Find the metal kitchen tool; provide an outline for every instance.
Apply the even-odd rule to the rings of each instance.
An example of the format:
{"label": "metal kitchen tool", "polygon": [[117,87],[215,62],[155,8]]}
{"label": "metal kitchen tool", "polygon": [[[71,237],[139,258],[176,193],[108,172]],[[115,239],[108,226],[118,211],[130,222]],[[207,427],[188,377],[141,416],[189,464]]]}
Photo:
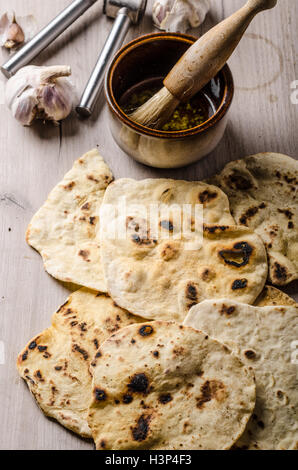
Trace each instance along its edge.
{"label": "metal kitchen tool", "polygon": [[83,116],[87,117],[91,115],[102,88],[106,68],[110,60],[114,54],[121,46],[131,24],[136,24],[141,20],[146,8],[147,0],[104,0],[104,13],[111,18],[116,18],[109,36],[106,41],[93,71],[81,98],[80,104],[76,108],[77,113]]}
{"label": "metal kitchen tool", "polygon": [[75,21],[80,16],[98,0],[75,0],[44,28],[38,33],[26,44],[9,59],[6,63],[1,66],[1,70],[6,77],[9,78],[21,68],[29,63],[44,49],[51,43]]}

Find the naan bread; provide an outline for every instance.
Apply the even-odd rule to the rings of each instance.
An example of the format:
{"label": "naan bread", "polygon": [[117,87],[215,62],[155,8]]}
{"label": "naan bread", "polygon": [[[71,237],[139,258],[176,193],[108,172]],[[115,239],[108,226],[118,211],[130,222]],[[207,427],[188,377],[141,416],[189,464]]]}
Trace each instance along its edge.
{"label": "naan bread", "polygon": [[269,265],[269,279],[274,285],[282,286],[298,278],[298,203],[297,199],[298,177],[298,162],[288,156],[274,153],[262,153],[231,162],[224,168],[220,174],[210,179],[210,183],[217,185],[228,195],[232,214],[238,223],[249,227],[262,237],[267,249]]}
{"label": "naan bread", "polygon": [[[219,189],[198,182],[194,183],[169,180],[152,180],[136,181],[122,178],[110,185],[106,191],[103,205],[109,209],[101,215],[101,254],[108,291],[117,304],[133,313],[149,319],[172,320],[183,321],[191,306],[207,298],[230,297],[243,302],[253,303],[262,290],[267,276],[267,262],[265,248],[260,238],[247,228],[224,225],[234,223],[229,213],[227,199]],[[168,215],[157,220],[161,233],[170,236],[170,238],[155,237],[147,226],[147,221],[142,216],[142,212],[137,213],[133,204],[142,205],[146,208],[159,201],[168,205],[189,203],[193,205],[201,201],[204,203],[204,233],[202,247],[189,249],[184,238],[175,240],[177,217]],[[111,238],[109,231],[113,227],[123,225],[123,221],[127,228],[127,236],[123,238]],[[124,194],[126,198],[126,213],[111,210],[110,206],[118,206]]]}
{"label": "naan bread", "polygon": [[230,350],[202,333],[176,323],[156,321],[127,327],[118,332],[103,343],[99,350],[100,354],[93,369],[93,401],[91,402],[88,421],[98,450],[165,449],[169,450],[214,449],[229,449],[243,432],[255,406],[255,389],[254,376]]}
{"label": "naan bread", "polygon": [[298,337],[298,308],[291,306],[254,307],[225,299],[223,300],[208,300],[192,308],[185,321],[186,325],[191,326],[205,332],[212,337],[224,343],[233,350],[235,354],[239,355],[246,365],[252,367],[255,373],[257,390],[256,408],[244,434],[237,443],[237,448],[249,449],[276,450],[298,449],[298,388],[297,363],[295,363],[295,343]]}
{"label": "naan bread", "polygon": [[105,292],[106,288],[100,258],[99,242],[96,237],[99,223],[99,212],[105,190],[113,178],[110,170],[97,150],[92,150],[76,160],[71,170],[66,174],[64,178],[50,193],[47,200],[34,216],[27,230],[26,238],[28,243],[41,254],[47,272],[59,280],[69,282]]}
{"label": "naan bread", "polygon": [[52,326],[30,341],[18,357],[17,366],[20,374],[25,381],[43,412],[48,416],[56,419],[59,423],[84,437],[92,437],[86,420],[91,394],[91,378],[89,367],[101,343],[120,328],[143,320],[132,315],[116,306],[111,298],[104,294],[82,288],[71,295],[52,317]]}
{"label": "naan bread", "polygon": [[265,287],[253,305],[260,307],[269,306],[294,306],[298,307],[298,305],[294,299],[278,289],[271,286],[265,286]]}

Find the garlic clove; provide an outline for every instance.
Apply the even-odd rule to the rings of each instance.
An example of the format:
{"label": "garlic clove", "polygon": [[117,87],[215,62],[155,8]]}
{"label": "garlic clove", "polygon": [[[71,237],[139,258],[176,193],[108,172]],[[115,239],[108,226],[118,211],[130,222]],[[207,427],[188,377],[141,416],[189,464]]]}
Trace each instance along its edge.
{"label": "garlic clove", "polygon": [[152,15],[154,24],[160,29],[171,32],[178,32],[185,33],[188,29],[197,27],[202,24],[210,8],[210,0],[158,0],[153,4]]}
{"label": "garlic clove", "polygon": [[3,47],[7,38],[7,31],[11,23],[8,17],[8,15],[9,14],[5,13],[1,16],[0,21],[0,43]]}
{"label": "garlic clove", "polygon": [[54,121],[59,121],[65,119],[70,113],[72,109],[73,103],[73,89],[71,84],[67,81],[62,78],[60,78],[59,82],[54,85],[56,86],[51,85],[51,84],[43,86],[39,95],[39,109],[43,110],[46,116],[46,119]]}
{"label": "garlic clove", "polygon": [[36,34],[38,30],[38,26],[35,18],[33,15],[19,16],[11,12],[5,12],[0,18],[0,46],[3,46],[11,51],[16,48],[23,44],[30,39]]}
{"label": "garlic clove", "polygon": [[207,15],[210,9],[210,0],[200,0],[198,3],[198,0],[188,0],[189,3],[191,7],[191,14],[189,14],[188,19],[189,23],[192,28],[195,28],[199,26],[204,22]]}
{"label": "garlic clove", "polygon": [[43,110],[47,119],[54,121],[59,121],[66,118],[71,112],[73,104],[74,88],[70,81],[64,77],[71,75],[71,68],[68,66],[49,66],[40,71],[40,81],[43,85],[39,92],[39,99],[40,101],[39,108]]}
{"label": "garlic clove", "polygon": [[14,116],[22,125],[26,126],[30,126],[35,118],[37,114],[38,108],[38,100],[37,98],[30,88],[23,92],[22,98],[17,100],[13,102],[11,110]]}
{"label": "garlic clove", "polygon": [[5,91],[6,103],[11,110],[14,117],[24,125],[31,125],[34,119],[39,119],[48,120],[56,122],[66,118],[70,113],[72,109],[75,95],[74,87],[68,77],[72,73],[69,66],[60,65],[46,67],[30,66],[24,67],[17,72],[13,77],[8,80]]}
{"label": "garlic clove", "polygon": [[7,39],[4,45],[7,49],[10,49],[20,45],[24,42],[25,38],[24,33],[21,27],[16,21],[15,17],[14,17],[12,22],[8,28],[7,33]]}
{"label": "garlic clove", "polygon": [[38,77],[37,71],[39,67],[35,66],[27,66],[22,68],[11,78],[7,81],[5,89],[5,100],[8,107],[12,109],[13,102],[23,95],[24,90],[37,87],[39,82]]}

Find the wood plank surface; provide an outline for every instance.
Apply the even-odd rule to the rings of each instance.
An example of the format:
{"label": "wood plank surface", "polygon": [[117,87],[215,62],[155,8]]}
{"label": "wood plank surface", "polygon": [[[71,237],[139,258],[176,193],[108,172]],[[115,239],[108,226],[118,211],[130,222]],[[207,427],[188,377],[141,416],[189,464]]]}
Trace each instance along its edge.
{"label": "wood plank surface", "polygon": [[[39,255],[27,246],[24,237],[26,226],[49,192],[71,166],[74,160],[89,149],[97,146],[117,177],[168,177],[191,179],[202,179],[221,169],[226,162],[251,154],[264,151],[281,152],[297,158],[298,135],[297,131],[298,105],[291,103],[291,83],[298,78],[298,2],[294,0],[282,0],[275,10],[260,15],[252,24],[230,62],[235,81],[236,91],[225,136],[215,151],[197,164],[178,170],[157,170],[140,165],[123,153],[112,140],[107,123],[107,110],[102,96],[91,120],[79,120],[74,114],[59,127],[39,124],[31,128],[23,128],[14,120],[4,104],[0,104],[1,114],[0,123],[0,238],[1,242],[0,288],[0,449],[93,449],[92,443],[81,439],[42,415],[16,371],[15,362],[17,353],[32,336],[49,326],[51,315],[70,292],[65,287],[45,273]],[[113,22],[102,15],[102,4],[100,0],[66,32],[38,57],[37,64],[71,64],[73,79],[80,94]],[[2,0],[0,15],[6,9],[14,9],[19,15],[34,13],[39,25],[43,26],[65,7],[71,0]],[[213,0],[211,11],[205,24],[193,34],[200,34],[241,6],[245,0]],[[126,41],[153,30],[150,14],[153,1],[149,1],[147,12],[142,24],[131,29]],[[3,87],[4,79],[0,77],[0,103],[3,103]],[[289,287],[288,292],[296,294],[297,284]],[[1,63],[6,58],[2,51]],[[1,359],[3,348],[5,357]]]}

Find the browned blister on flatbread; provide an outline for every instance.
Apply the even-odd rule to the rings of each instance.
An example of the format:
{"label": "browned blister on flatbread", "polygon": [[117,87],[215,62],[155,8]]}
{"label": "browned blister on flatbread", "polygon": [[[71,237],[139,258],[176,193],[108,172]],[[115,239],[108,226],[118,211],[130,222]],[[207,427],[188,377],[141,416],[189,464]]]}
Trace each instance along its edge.
{"label": "browned blister on flatbread", "polygon": [[209,182],[218,186],[226,193],[229,198],[231,211],[237,223],[249,227],[262,237],[268,253],[269,269],[269,279],[274,285],[283,286],[298,278],[298,206],[297,202],[298,174],[298,162],[288,156],[274,153],[262,153],[228,163],[221,173],[211,178]]}
{"label": "browned blister on flatbread", "polygon": [[127,327],[114,334],[104,342],[99,350],[100,354],[93,369],[93,397],[90,407],[88,420],[97,449],[102,450],[166,449],[170,450],[201,449],[229,449],[243,432],[255,406],[255,386],[253,374],[228,348],[210,338],[205,334],[172,322],[155,321]]}
{"label": "browned blister on flatbread", "polygon": [[71,295],[52,317],[52,326],[33,338],[18,356],[17,365],[20,374],[25,381],[43,412],[48,416],[54,418],[65,427],[85,437],[92,437],[86,420],[89,402],[91,398],[91,374],[89,370],[90,364],[96,357],[98,348],[105,339],[123,327],[144,320],[130,314],[117,306],[109,296],[101,293],[82,288]]}

